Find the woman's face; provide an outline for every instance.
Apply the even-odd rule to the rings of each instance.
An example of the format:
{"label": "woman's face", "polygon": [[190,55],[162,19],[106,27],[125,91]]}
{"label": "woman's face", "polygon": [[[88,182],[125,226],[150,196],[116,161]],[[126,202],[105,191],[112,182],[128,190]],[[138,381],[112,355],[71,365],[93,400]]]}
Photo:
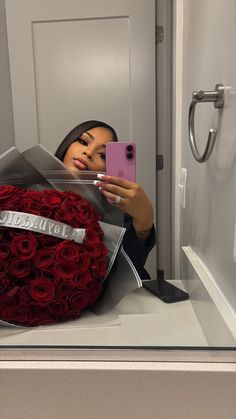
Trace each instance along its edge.
{"label": "woman's face", "polygon": [[74,171],[81,171],[85,170],[94,171],[105,171],[106,167],[105,165],[106,145],[109,142],[113,141],[112,132],[108,128],[100,127],[96,127],[84,132],[78,140],[71,144],[66,153],[64,157],[63,162],[69,170]]}

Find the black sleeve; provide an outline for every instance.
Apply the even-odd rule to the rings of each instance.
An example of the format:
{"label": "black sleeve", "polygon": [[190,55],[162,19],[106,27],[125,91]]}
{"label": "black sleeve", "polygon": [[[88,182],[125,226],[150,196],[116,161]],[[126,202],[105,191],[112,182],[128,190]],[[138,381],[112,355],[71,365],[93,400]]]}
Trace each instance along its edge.
{"label": "black sleeve", "polygon": [[124,226],[126,230],[123,240],[123,247],[125,251],[128,255],[136,268],[141,278],[142,279],[146,279],[151,278],[147,272],[144,268],[145,263],[149,253],[156,243],[155,227],[153,226],[149,236],[145,242],[140,240],[136,234],[135,230],[134,230],[132,222],[132,218],[125,214],[124,222]]}

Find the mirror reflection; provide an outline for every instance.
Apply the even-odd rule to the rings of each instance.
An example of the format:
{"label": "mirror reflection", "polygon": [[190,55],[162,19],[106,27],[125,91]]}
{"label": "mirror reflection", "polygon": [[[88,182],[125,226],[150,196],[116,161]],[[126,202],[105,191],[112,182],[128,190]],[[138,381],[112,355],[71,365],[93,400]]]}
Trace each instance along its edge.
{"label": "mirror reflection", "polygon": [[[152,204],[145,192],[139,185],[122,177],[104,175],[98,174],[99,179],[94,182],[103,196],[111,205],[114,205],[124,213],[124,225],[126,229],[123,241],[123,245],[124,249],[134,264],[141,278],[146,279],[150,278],[144,266],[149,253],[155,244],[154,212]],[[55,154],[65,165],[70,171],[82,171],[86,170],[100,172],[106,172],[106,144],[118,141],[116,133],[112,127],[100,121],[87,121],[72,129],[59,146]],[[113,155],[113,162],[115,166],[117,155]],[[125,166],[120,168],[125,170]]]}
{"label": "mirror reflection", "polygon": [[[234,154],[232,134],[227,127],[233,120],[230,107],[213,115],[211,108],[195,116],[195,128],[200,139],[208,124],[219,126],[218,143],[210,161],[200,166],[193,162],[187,142],[186,131],[188,108],[193,92],[223,81],[224,67],[215,65],[214,76],[205,62],[199,62],[204,74],[192,65],[191,52],[204,43],[198,27],[192,27],[195,12],[188,1],[184,23],[178,19],[178,10],[171,8],[171,2],[146,1],[144,14],[142,0],[116,6],[111,0],[105,10],[90,2],[73,1],[56,11],[52,2],[32,6],[30,0],[23,5],[16,1],[0,0],[1,37],[0,46],[4,58],[0,64],[0,83],[3,94],[0,104],[1,123],[0,200],[0,270],[2,322],[0,330],[0,344],[7,345],[59,345],[202,347],[235,347],[236,301],[234,236],[228,233],[234,229],[233,209],[226,221],[223,205],[234,208],[232,194],[226,186],[222,195],[222,184],[231,183],[235,172],[234,159],[229,160],[228,151],[221,146],[223,137],[228,139],[230,154]],[[22,166],[23,158],[34,181],[27,192],[16,192],[22,175],[16,168]],[[215,50],[215,21],[222,22],[222,13],[217,9],[210,21],[208,52]],[[76,193],[89,202],[89,210],[81,215],[82,224],[75,222]],[[38,328],[25,330],[32,312],[43,319]],[[166,26],[165,39],[154,39],[155,25],[162,21]],[[83,245],[67,237],[69,226],[74,239],[81,229],[86,231],[84,251]],[[181,30],[183,33],[183,50],[173,56]],[[4,323],[13,323],[13,312],[27,323],[18,322],[19,328]],[[73,307],[77,307],[66,323],[63,316]],[[42,311],[49,313],[56,321],[45,321]],[[61,274],[59,288],[54,286],[57,273]],[[228,73],[228,84],[234,86],[234,77]],[[83,296],[84,285],[90,294],[89,299]],[[80,266],[80,280],[75,273],[75,266]],[[199,16],[204,15],[203,6],[199,5]],[[176,27],[170,23],[174,12]],[[125,160],[120,164],[119,157],[125,154]],[[176,81],[170,92],[171,78]],[[53,232],[63,235],[52,239]],[[75,283],[81,293],[75,294]],[[182,95],[176,95],[180,85]],[[13,176],[7,179],[5,170]],[[70,208],[63,202],[69,199]],[[159,164],[164,159],[164,170]],[[226,250],[219,244],[222,239]],[[189,37],[189,26],[193,32]],[[71,241],[70,245],[60,244]]]}

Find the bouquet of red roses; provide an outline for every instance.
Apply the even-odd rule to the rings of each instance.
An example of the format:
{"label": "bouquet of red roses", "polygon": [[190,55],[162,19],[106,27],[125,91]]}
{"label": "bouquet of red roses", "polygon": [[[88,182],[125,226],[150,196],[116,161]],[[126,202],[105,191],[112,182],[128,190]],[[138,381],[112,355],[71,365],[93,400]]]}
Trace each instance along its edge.
{"label": "bouquet of red roses", "polygon": [[7,322],[23,326],[32,326],[50,324],[78,318],[83,310],[95,303],[102,291],[102,281],[106,274],[106,260],[107,252],[103,238],[104,234],[99,224],[99,216],[97,212],[89,202],[78,194],[69,191],[47,190],[39,191],[9,185],[0,187],[0,319]]}

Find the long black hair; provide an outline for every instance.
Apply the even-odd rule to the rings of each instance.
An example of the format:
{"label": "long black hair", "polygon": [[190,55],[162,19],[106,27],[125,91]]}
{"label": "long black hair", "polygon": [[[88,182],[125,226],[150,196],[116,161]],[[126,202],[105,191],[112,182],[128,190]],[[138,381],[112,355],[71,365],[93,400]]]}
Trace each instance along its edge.
{"label": "long black hair", "polygon": [[58,147],[55,153],[55,156],[62,161],[63,161],[66,152],[72,143],[73,143],[79,139],[83,133],[91,129],[98,127],[102,127],[106,128],[110,130],[112,134],[112,141],[118,141],[117,135],[114,129],[109,125],[101,121],[91,120],[82,123],[72,129],[66,136]]}

